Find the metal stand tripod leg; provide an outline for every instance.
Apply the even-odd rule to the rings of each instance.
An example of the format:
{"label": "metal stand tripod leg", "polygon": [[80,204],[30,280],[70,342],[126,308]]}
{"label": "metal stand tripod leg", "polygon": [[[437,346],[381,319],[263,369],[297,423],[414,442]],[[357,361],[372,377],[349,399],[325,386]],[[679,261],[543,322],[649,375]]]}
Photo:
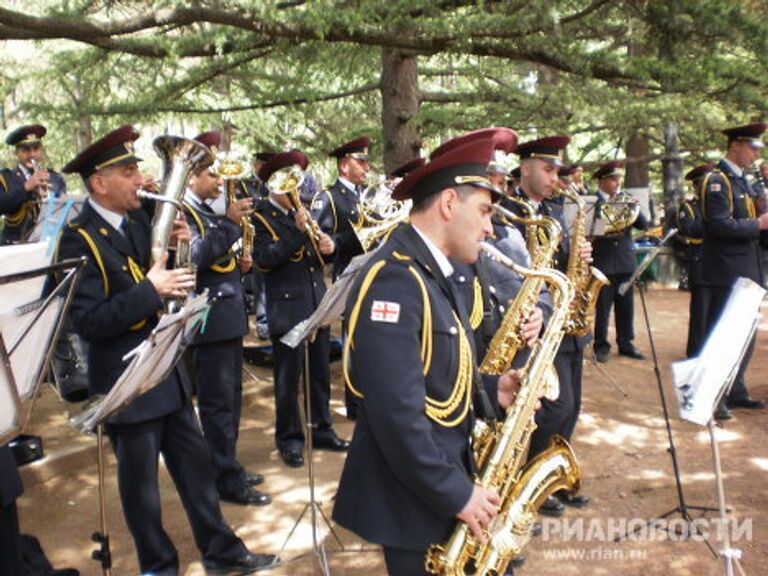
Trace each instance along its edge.
{"label": "metal stand tripod leg", "polygon": [[92,540],[99,545],[99,549],[92,552],[92,558],[100,563],[102,569],[102,573],[106,576],[111,576],[111,556],[110,543],[107,524],[105,494],[105,460],[103,442],[103,424],[99,424],[97,430],[98,485],[100,518],[100,530],[92,533]]}
{"label": "metal stand tripod leg", "polygon": [[[660,370],[643,287],[641,283],[637,283],[638,290],[640,295],[643,313],[651,350],[654,366],[654,371],[664,416],[668,440],[668,449],[672,462],[678,500],[677,506],[656,518],[648,520],[644,526],[654,526],[658,520],[667,518],[675,514],[679,514],[693,532],[701,537],[713,555],[717,557],[717,553],[695,524],[690,512],[692,510],[697,510],[705,512],[712,511],[717,512],[718,508],[688,505],[685,501],[678,460],[672,431],[670,418]],[[638,532],[642,527],[638,528],[614,539],[617,542],[627,539],[630,535]]]}
{"label": "metal stand tripod leg", "polygon": [[309,345],[314,336],[308,337],[303,343],[304,348],[302,377],[303,383],[303,391],[305,403],[305,421],[309,490],[309,499],[290,531],[279,552],[279,556],[281,556],[291,538],[309,509],[312,534],[312,550],[290,559],[289,562],[303,558],[311,554],[316,557],[323,575],[330,576],[330,570],[325,545],[318,535],[318,515],[325,522],[327,529],[337,542],[342,552],[344,551],[344,546],[322,509],[321,503],[315,499],[315,478],[313,456],[313,435],[314,423],[312,422],[311,399]]}

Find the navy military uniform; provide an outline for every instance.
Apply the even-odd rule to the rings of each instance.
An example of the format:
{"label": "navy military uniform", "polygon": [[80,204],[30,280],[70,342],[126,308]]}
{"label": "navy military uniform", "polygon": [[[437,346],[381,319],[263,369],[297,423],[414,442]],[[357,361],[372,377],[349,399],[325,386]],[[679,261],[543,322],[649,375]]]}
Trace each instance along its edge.
{"label": "navy military uniform", "polygon": [[[363,189],[347,186],[341,180],[337,179],[332,186],[317,194],[312,203],[312,216],[322,230],[332,238],[336,247],[333,274],[334,281],[345,269],[353,257],[364,252],[354,232],[353,223],[358,223],[361,217],[359,195]],[[370,138],[362,137],[338,148],[331,152],[330,156],[340,159],[347,156],[366,161],[368,160],[368,148],[370,144]]]}
{"label": "navy military uniform", "polygon": [[686,357],[694,357],[699,354],[705,338],[707,317],[705,289],[702,283],[703,275],[702,259],[704,226],[700,206],[700,192],[699,188],[706,174],[714,167],[710,164],[704,164],[692,169],[685,175],[685,179],[691,181],[696,188],[694,197],[682,201],[677,214],[677,227],[679,231],[678,235],[683,243],[684,249],[684,261],[686,266],[690,296],[688,335],[686,349]]}
{"label": "navy military uniform", "polygon": [[[615,234],[593,238],[593,265],[601,271],[611,283],[601,289],[596,308],[594,349],[598,358],[606,358],[611,348],[608,338],[608,330],[611,308],[615,307],[616,336],[619,353],[640,359],[644,357],[634,346],[634,289],[627,290],[623,296],[619,294],[619,286],[631,277],[637,265],[634,244],[632,237],[632,228],[643,230],[648,229],[648,223],[641,210],[633,225]],[[620,162],[610,162],[601,166],[592,176],[597,179],[619,176]],[[595,210],[598,218],[607,199],[605,194],[599,191]]]}
{"label": "navy military uniform", "polygon": [[[304,344],[293,348],[281,342],[281,338],[293,327],[310,316],[316,309],[326,290],[322,267],[307,235],[296,227],[293,215],[268,198],[256,203],[253,221],[255,226],[254,263],[264,274],[268,328],[273,345],[276,413],[275,442],[286,464],[299,467],[303,462],[301,456],[304,440],[298,396],[298,389],[304,358]],[[329,406],[330,392],[330,330],[326,327],[317,331],[314,340],[309,343],[309,376],[311,396],[312,421],[315,426],[313,441],[319,447],[346,449],[345,442],[339,440],[333,431]],[[305,168],[309,160],[300,151],[274,155],[259,172],[265,182],[275,170],[296,164]]]}
{"label": "navy military uniform", "polygon": [[18,517],[15,501],[22,494],[23,490],[12,451],[7,445],[0,445],[0,574],[7,576],[22,576],[22,568],[20,550]]}
{"label": "navy military uniform", "polygon": [[[5,215],[6,220],[2,238],[0,244],[8,244],[24,241],[26,237],[33,229],[39,217],[41,199],[37,190],[25,191],[23,186],[33,173],[33,168],[20,165],[11,168],[5,168],[0,172],[0,176],[5,183],[5,190],[0,193],[0,214]],[[17,128],[8,134],[5,143],[16,148],[31,146],[42,146],[42,139],[48,131],[41,125],[27,125]],[[61,174],[49,169],[49,193],[56,198],[66,194],[66,184]]]}
{"label": "navy military uniform", "polygon": [[[231,247],[241,236],[241,227],[228,218],[216,215],[209,207],[188,191],[184,202],[192,234],[191,257],[197,268],[196,293],[208,289],[210,297],[215,298],[203,329],[196,335],[191,347],[195,367],[196,389],[200,419],[210,453],[220,495],[226,500],[232,499],[232,495],[248,490],[248,481],[244,469],[237,459],[236,452],[242,404],[242,360],[243,338],[248,331],[242,276]],[[264,498],[259,504],[266,504],[270,499]]]}
{"label": "navy military uniform", "polygon": [[[343,470],[333,512],[334,520],[364,539],[383,545],[389,574],[424,574],[424,555],[428,545],[445,542],[472,492],[475,465],[469,440],[473,423],[474,348],[469,319],[459,294],[419,232],[410,224],[399,225],[357,276],[345,306],[350,329],[345,344],[344,369],[347,385],[361,400],[352,444]],[[419,193],[424,198],[452,185],[459,176],[474,179],[472,185],[493,188],[485,177],[485,168],[495,146],[476,142],[447,153],[409,174],[396,188],[392,196],[399,201]],[[481,384],[491,402],[496,405],[496,378],[484,378]]]}
{"label": "navy military uniform", "polygon": [[[702,212],[704,224],[703,261],[703,283],[706,287],[707,301],[707,329],[711,330],[716,323],[727,300],[735,280],[741,276],[762,285],[763,275],[760,248],[760,232],[756,208],[748,181],[734,170],[734,165],[722,158],[708,175],[702,185]],[[743,359],[728,397],[728,404],[738,406],[751,403],[744,379],[744,375],[754,349],[754,337]],[[746,140],[756,147],[763,146],[759,139],[766,129],[766,124],[755,124],[722,131],[729,137],[729,143],[735,140]]]}
{"label": "navy military uniform", "polygon": [[[256,560],[222,518],[207,447],[191,405],[189,380],[181,366],[177,366],[162,383],[138,398],[108,421],[106,427],[118,461],[118,482],[125,519],[136,545],[141,572],[168,575],[178,573],[178,558],[174,545],[162,525],[158,480],[158,459],[161,454],[181,496],[205,567],[241,567]],[[81,274],[69,312],[75,329],[90,345],[89,363],[90,391],[92,395],[107,393],[128,364],[122,357],[146,339],[155,325],[162,306],[161,298],[145,275],[149,267],[151,224],[142,210],[129,211],[118,231],[88,200],[82,212],[63,232],[59,248],[60,259],[87,256],[88,261]],[[103,167],[138,162],[131,144],[139,135],[128,125],[110,133],[82,152],[65,167],[65,172],[79,172],[84,179]]]}

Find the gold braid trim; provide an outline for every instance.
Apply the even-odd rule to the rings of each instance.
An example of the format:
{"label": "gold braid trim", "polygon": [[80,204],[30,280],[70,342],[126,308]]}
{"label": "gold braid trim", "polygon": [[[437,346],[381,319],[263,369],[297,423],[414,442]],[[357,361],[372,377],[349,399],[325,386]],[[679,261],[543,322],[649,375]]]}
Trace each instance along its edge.
{"label": "gold braid trim", "polygon": [[[128,264],[128,268],[135,283],[138,284],[144,280],[145,276],[143,269],[131,256],[127,256]],[[134,331],[139,330],[145,326],[147,319],[145,318],[130,327],[130,330]]]}
{"label": "gold braid trim", "polygon": [[483,317],[483,305],[482,290],[479,279],[476,276],[473,281],[473,305],[469,319],[472,330],[476,330],[481,324]]}
{"label": "gold braid trim", "polygon": [[90,235],[82,228],[77,228],[77,232],[84,238],[90,249],[93,255],[102,277],[103,285],[105,296],[109,296],[109,283],[104,264],[97,246]]}

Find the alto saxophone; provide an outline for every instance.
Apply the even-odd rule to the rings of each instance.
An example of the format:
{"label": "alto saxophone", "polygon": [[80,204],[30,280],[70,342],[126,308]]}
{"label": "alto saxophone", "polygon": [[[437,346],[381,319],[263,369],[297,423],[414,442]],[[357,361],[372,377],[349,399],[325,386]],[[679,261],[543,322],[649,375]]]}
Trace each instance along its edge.
{"label": "alto saxophone", "polygon": [[468,574],[479,575],[494,575],[503,574],[509,561],[521,552],[530,539],[536,512],[547,496],[560,489],[577,490],[581,481],[578,464],[568,443],[560,437],[553,439],[549,448],[523,467],[530,437],[535,427],[534,414],[544,386],[546,372],[551,366],[563,335],[573,290],[566,276],[555,270],[531,270],[518,266],[492,246],[484,244],[483,249],[494,259],[527,277],[523,287],[529,298],[538,297],[540,282],[547,282],[554,295],[554,311],[543,336],[536,342],[520,376],[520,389],[503,422],[492,434],[492,446],[478,464],[480,470],[476,482],[482,487],[496,491],[500,498],[500,511],[489,527],[485,542],[477,542],[465,522],[459,522],[446,545],[432,545],[426,554],[425,567],[430,574],[456,576]]}
{"label": "alto saxophone", "polygon": [[586,218],[585,201],[578,193],[569,187],[558,190],[560,194],[576,204],[577,213],[571,232],[569,258],[567,268],[567,275],[575,290],[574,304],[571,308],[566,333],[575,336],[584,336],[591,332],[595,316],[595,310],[599,294],[602,288],[610,283],[606,276],[597,268],[590,265],[582,259],[580,253],[581,247],[586,238]]}

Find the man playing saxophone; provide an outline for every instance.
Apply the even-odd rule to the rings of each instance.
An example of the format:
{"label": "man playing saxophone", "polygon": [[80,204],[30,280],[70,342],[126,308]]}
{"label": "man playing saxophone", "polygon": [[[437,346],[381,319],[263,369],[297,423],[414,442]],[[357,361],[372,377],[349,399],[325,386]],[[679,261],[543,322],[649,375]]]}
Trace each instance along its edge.
{"label": "man playing saxophone", "polygon": [[[560,224],[562,235],[552,266],[561,271],[567,271],[570,249],[570,241],[564,219],[562,203],[553,197],[559,181],[558,171],[562,164],[563,151],[571,139],[566,136],[553,136],[530,141],[519,145],[516,151],[521,161],[521,182],[516,192],[518,198],[528,201],[536,214],[555,218]],[[588,338],[565,335],[555,358],[555,366],[560,386],[560,395],[555,401],[542,400],[542,408],[536,415],[537,428],[532,435],[529,459],[544,451],[548,446],[551,438],[557,434],[569,441],[576,426],[581,404],[583,351]],[[560,516],[564,511],[564,504],[581,507],[588,503],[588,497],[561,492],[556,496],[549,497],[539,511],[543,514]],[[580,258],[588,263],[592,260],[592,245],[584,240],[580,249]],[[519,205],[512,209],[520,210]]]}
{"label": "man playing saxophone", "polygon": [[348,387],[361,399],[353,440],[342,474],[333,514],[336,521],[365,539],[383,545],[388,573],[400,576],[425,574],[425,556],[428,545],[448,539],[458,517],[479,538],[497,512],[498,494],[475,485],[471,477],[475,467],[470,444],[475,386],[484,388],[491,403],[509,407],[516,393],[517,374],[513,371],[475,383],[473,340],[467,315],[449,279],[454,272],[449,259],[470,264],[478,258],[482,242],[491,232],[492,203],[502,195],[486,178],[486,168],[496,147],[512,150],[517,138],[512,130],[499,129],[492,134],[441,155],[407,175],[393,191],[394,200],[414,200],[409,223],[399,226],[361,271],[346,302],[349,331],[345,344],[344,369]]}
{"label": "man playing saxophone", "polygon": [[[243,338],[248,330],[242,275],[248,273],[252,264],[250,258],[238,260],[232,246],[242,237],[241,220],[250,213],[252,198],[231,202],[224,217],[215,214],[208,204],[222,194],[220,177],[212,164],[201,164],[192,169],[183,203],[192,234],[190,249],[192,263],[196,268],[196,292],[200,293],[207,289],[214,300],[203,330],[197,334],[190,347],[195,367],[196,388],[200,420],[209,449],[216,478],[216,486],[221,500],[243,505],[266,505],[272,499],[252,487],[263,482],[263,475],[246,471],[237,458],[237,443],[241,413]],[[220,133],[206,132],[194,138],[214,150],[220,145]]]}

